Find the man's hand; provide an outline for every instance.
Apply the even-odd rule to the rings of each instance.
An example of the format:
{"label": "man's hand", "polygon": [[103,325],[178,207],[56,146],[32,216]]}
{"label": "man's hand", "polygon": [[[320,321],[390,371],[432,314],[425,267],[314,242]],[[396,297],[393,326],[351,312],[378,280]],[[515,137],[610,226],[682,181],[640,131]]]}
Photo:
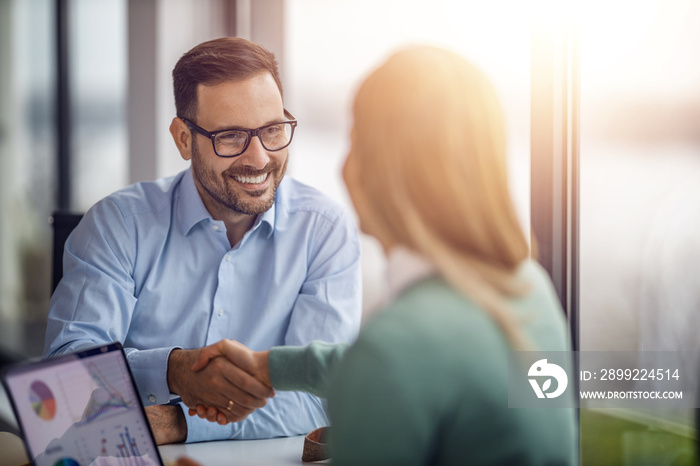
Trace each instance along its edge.
{"label": "man's hand", "polygon": [[[222,340],[214,344],[202,348],[196,363],[192,366],[192,370],[199,371],[207,367],[218,359],[226,359],[255,378],[266,386],[271,387],[269,372],[269,351],[255,352],[236,341],[230,340]],[[216,406],[205,404],[198,404],[194,410],[190,404],[189,413],[222,425],[231,422],[226,409],[222,410]]]}
{"label": "man's hand", "polygon": [[[267,397],[274,396],[274,392],[270,387],[257,380],[244,370],[238,367],[225,358],[215,358],[194,370],[195,361],[199,360],[200,353],[206,348],[191,350],[185,350],[177,349],[172,351],[169,358],[167,380],[171,391],[179,395],[187,406],[191,408],[199,405],[211,407],[221,412],[226,422],[237,422],[244,419],[255,410],[265,405]],[[237,343],[243,348],[248,348]]]}
{"label": "man's hand", "polygon": [[199,371],[206,367],[211,361],[217,357],[222,356],[257,379],[268,387],[272,387],[269,375],[269,351],[256,352],[251,350],[244,345],[236,341],[225,339],[214,344],[201,348],[198,359],[192,367],[193,371]]}
{"label": "man's hand", "polygon": [[161,405],[149,406],[145,408],[146,414],[157,445],[173,443],[180,443],[185,441],[187,437],[187,424],[182,410],[179,406]]}

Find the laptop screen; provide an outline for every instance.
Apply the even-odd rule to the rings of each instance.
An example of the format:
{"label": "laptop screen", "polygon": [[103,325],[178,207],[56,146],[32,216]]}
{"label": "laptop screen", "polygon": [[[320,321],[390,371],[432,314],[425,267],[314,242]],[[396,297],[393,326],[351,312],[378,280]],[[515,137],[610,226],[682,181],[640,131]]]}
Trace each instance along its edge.
{"label": "laptop screen", "polygon": [[120,465],[162,465],[161,460],[122,349],[118,342],[109,345],[12,368],[5,375],[5,383],[31,459],[37,466]]}

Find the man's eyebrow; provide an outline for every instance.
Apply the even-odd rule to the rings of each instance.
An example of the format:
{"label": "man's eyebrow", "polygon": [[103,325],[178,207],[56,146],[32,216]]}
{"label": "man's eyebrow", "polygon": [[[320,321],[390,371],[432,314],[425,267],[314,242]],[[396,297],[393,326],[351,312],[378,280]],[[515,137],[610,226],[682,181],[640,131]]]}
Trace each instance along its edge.
{"label": "man's eyebrow", "polygon": [[[227,126],[220,129],[213,130],[210,132],[215,132],[229,130],[252,130],[258,128],[250,128],[242,126]],[[281,119],[278,118],[271,120],[258,127],[259,128],[267,126],[276,123],[283,123],[289,120],[283,115]]]}

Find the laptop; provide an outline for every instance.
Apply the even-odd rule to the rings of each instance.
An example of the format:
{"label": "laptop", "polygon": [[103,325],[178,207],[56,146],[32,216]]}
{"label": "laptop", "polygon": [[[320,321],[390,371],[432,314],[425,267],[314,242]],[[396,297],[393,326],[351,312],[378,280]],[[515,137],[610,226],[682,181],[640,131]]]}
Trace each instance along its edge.
{"label": "laptop", "polygon": [[50,359],[27,363],[9,368],[3,375],[3,381],[23,436],[29,459],[37,466],[85,466],[89,465],[150,466],[163,464],[142,405],[122,347],[118,342]]}

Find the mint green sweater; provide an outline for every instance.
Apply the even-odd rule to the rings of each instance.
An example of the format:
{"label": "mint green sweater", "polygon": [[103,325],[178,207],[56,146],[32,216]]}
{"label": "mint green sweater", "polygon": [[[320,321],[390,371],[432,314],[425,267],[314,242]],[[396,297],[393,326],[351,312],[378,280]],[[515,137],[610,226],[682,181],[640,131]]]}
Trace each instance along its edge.
{"label": "mint green sweater", "polygon": [[[487,464],[517,465],[576,464],[576,417],[573,409],[508,409],[508,356],[511,346],[493,320],[482,310],[439,278],[431,278],[417,283],[405,290],[398,299],[364,326],[356,343],[350,347],[316,342],[307,347],[275,347],[270,353],[270,375],[274,389],[306,391],[327,398],[332,425],[329,443],[334,465],[395,465],[432,464],[442,465]],[[519,271],[533,286],[529,295],[510,302],[511,308],[524,317],[524,332],[539,351],[560,351],[569,349],[564,317],[548,277],[536,263],[528,262]]]}

